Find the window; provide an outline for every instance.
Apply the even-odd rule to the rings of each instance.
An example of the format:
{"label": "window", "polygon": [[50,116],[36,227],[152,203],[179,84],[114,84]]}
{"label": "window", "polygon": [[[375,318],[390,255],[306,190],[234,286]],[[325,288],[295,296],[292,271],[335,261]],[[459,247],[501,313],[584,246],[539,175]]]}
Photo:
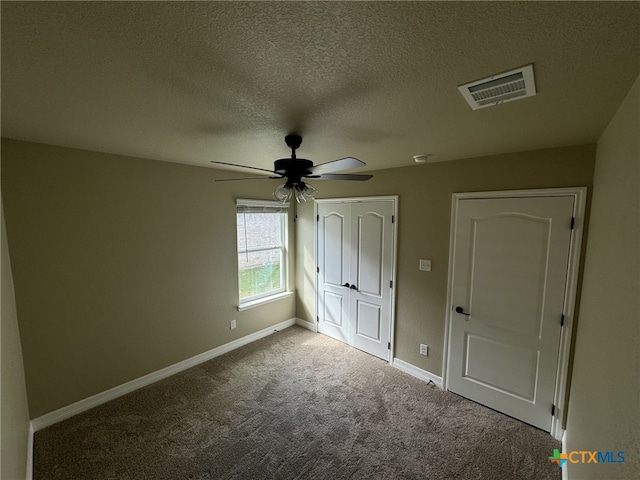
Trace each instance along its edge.
{"label": "window", "polygon": [[238,258],[238,274],[240,307],[257,300],[264,299],[285,292],[287,267],[286,257],[287,221],[287,206],[277,202],[239,199],[237,203],[237,236]]}

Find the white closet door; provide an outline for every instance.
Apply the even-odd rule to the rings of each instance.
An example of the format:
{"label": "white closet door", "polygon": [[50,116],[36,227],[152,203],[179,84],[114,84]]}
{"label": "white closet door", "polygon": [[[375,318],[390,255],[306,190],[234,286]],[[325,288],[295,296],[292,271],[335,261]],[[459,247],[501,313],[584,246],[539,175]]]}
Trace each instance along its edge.
{"label": "white closet door", "polygon": [[319,332],[349,344],[352,336],[349,319],[350,309],[349,301],[350,297],[349,281],[350,275],[350,241],[351,235],[350,204],[332,204],[323,203],[318,205],[318,240],[316,264],[318,268],[318,293],[317,297],[318,325]]}
{"label": "white closet door", "polygon": [[350,317],[353,327],[353,340],[351,344],[357,348],[389,361],[389,350],[391,318],[393,237],[392,225],[393,206],[391,202],[373,202],[352,204],[351,277],[356,286],[351,291],[351,306]]}
{"label": "white closet door", "polygon": [[318,295],[318,324],[319,332],[330,336],[378,357],[389,360],[393,293],[391,282],[393,277],[394,247],[393,223],[394,201],[369,201],[363,202],[318,203],[317,239]]}

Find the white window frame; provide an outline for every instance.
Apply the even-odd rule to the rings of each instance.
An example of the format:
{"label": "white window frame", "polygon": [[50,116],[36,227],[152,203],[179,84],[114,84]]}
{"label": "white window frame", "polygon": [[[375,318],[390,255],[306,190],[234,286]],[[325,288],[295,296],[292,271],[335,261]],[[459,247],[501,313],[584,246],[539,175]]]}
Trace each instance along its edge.
{"label": "white window frame", "polygon": [[[239,261],[237,265],[238,283],[238,297],[239,301],[238,310],[240,311],[277,300],[292,295],[287,291],[288,281],[288,205],[273,201],[265,200],[243,199],[236,199],[236,214],[246,211],[252,211],[257,212],[261,209],[266,213],[274,213],[285,214],[281,226],[281,237],[282,241],[281,246],[274,246],[243,249],[236,238],[237,255],[247,252],[271,251],[279,248],[281,261],[280,265],[281,287],[278,289],[244,298],[240,299],[240,268]],[[236,229],[238,226],[238,217],[236,216]]]}

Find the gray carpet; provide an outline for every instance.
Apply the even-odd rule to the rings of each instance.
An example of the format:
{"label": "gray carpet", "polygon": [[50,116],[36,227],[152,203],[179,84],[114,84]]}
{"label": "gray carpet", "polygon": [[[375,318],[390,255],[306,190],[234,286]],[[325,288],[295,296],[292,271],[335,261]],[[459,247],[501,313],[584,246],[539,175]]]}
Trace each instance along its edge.
{"label": "gray carpet", "polygon": [[561,479],[561,469],[547,459],[559,445],[549,434],[416,379],[371,356],[329,338],[295,326],[35,433],[34,472],[35,480],[56,479],[365,479]]}

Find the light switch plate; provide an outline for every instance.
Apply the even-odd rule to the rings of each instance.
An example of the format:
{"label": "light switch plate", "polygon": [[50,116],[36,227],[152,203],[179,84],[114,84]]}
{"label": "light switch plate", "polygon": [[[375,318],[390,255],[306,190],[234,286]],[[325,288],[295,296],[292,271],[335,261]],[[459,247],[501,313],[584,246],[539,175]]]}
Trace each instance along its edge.
{"label": "light switch plate", "polygon": [[419,261],[419,270],[424,271],[431,271],[431,260],[421,259]]}

